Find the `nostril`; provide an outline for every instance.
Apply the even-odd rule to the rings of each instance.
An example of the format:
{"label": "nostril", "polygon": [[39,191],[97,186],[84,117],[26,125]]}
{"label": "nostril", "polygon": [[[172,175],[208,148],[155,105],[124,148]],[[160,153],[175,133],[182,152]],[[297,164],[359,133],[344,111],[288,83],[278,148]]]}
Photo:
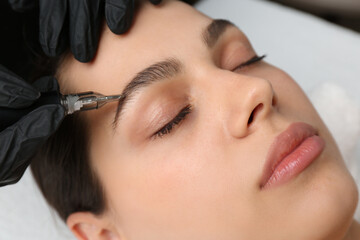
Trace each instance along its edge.
{"label": "nostril", "polygon": [[272,101],[272,106],[278,105],[277,104],[277,100],[276,95],[274,95]]}
{"label": "nostril", "polygon": [[253,121],[258,113],[260,112],[263,107],[263,104],[261,103],[257,105],[252,112],[248,120],[248,126],[250,126]]}
{"label": "nostril", "polygon": [[248,127],[252,122],[253,120],[254,110],[253,110],[248,120]]}

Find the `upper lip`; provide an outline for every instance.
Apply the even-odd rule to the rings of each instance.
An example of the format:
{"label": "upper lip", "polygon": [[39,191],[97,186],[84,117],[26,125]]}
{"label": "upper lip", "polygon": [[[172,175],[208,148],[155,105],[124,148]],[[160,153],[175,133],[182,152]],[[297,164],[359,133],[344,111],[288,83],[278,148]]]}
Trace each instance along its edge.
{"label": "upper lip", "polygon": [[319,134],[315,128],[308,124],[300,122],[290,124],[288,128],[277,136],[270,147],[263,170],[263,173],[260,184],[260,188],[264,186],[270,178],[274,172],[274,171],[284,158],[292,152],[307,138]]}

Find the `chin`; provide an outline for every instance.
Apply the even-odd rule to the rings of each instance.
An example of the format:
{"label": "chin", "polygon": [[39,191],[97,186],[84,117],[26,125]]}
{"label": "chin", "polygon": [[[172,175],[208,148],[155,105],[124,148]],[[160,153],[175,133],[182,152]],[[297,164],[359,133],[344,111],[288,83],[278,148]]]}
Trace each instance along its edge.
{"label": "chin", "polygon": [[[269,239],[314,240],[343,240],[347,233],[351,224],[354,220],[353,218],[358,202],[358,190],[355,182],[346,167],[336,147],[327,148],[318,160],[295,179],[287,184],[280,187],[272,192],[270,201],[273,205],[270,215],[267,215],[262,227],[276,229],[277,235]],[[272,221],[274,225],[269,225]],[[273,218],[277,216],[280,218]]]}
{"label": "chin", "polygon": [[[319,240],[342,240],[348,231],[350,226],[353,221],[353,217],[358,203],[358,190],[354,180],[346,168],[342,160],[337,159],[333,161],[326,161],[325,164],[319,164],[317,168],[313,168],[311,174],[315,178],[310,181],[306,190],[303,192],[308,196],[303,204],[303,223],[304,229],[308,229],[311,234],[298,239]],[[307,215],[304,214],[306,211]]]}

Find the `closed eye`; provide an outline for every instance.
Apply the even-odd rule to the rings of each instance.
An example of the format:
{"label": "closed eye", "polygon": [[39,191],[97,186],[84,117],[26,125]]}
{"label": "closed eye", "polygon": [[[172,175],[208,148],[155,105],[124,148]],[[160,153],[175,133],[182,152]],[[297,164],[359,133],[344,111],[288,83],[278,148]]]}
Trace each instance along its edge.
{"label": "closed eye", "polygon": [[266,57],[266,55],[258,56],[256,55],[246,62],[241,64],[234,69],[232,70],[234,71],[238,70],[246,66],[252,65],[253,64],[262,60]]}
{"label": "closed eye", "polygon": [[182,109],[172,120],[160,129],[153,134],[153,138],[162,137],[170,133],[171,133],[171,131],[183,121],[190,112],[191,114],[192,109],[191,105],[188,105]]}
{"label": "closed eye", "polygon": [[[187,105],[187,106],[180,110],[180,112],[169,122],[164,126],[155,132],[152,136],[153,139],[160,137],[161,138],[165,136],[166,135],[171,133],[173,129],[183,122],[187,116],[192,111],[192,107],[191,105]],[[245,67],[253,64],[262,60],[266,57],[266,55],[258,56],[256,55],[249,60],[244,63],[243,63],[236,67],[233,71],[235,71]]]}

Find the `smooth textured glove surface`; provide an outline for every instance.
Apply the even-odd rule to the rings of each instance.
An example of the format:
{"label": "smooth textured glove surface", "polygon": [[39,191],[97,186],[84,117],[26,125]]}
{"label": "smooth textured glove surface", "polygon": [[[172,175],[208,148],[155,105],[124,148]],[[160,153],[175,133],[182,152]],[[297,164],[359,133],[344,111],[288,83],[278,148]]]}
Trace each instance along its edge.
{"label": "smooth textured glove surface", "polygon": [[105,0],[105,16],[107,24],[111,31],[117,34],[121,34],[125,32],[130,28],[132,19],[133,18],[134,8],[134,0],[124,0],[120,1],[116,0]]}
{"label": "smooth textured glove surface", "polygon": [[27,83],[18,76],[7,69],[0,64],[0,107],[16,108],[21,108],[26,107],[32,104],[40,95],[39,91]]}
{"label": "smooth textured glove surface", "polygon": [[0,133],[0,186],[2,186],[15,183],[19,181],[26,169],[30,163],[30,158],[34,155],[37,150],[46,140],[50,135],[54,133],[57,128],[60,124],[64,116],[64,110],[61,105],[47,105],[39,108],[28,114],[15,124],[9,127]]}
{"label": "smooth textured glove surface", "polygon": [[[88,62],[92,60],[96,52],[99,39],[102,17],[105,16],[106,21],[111,31],[117,34],[125,33],[130,27],[132,22],[134,11],[134,0],[8,0],[14,10],[23,12],[37,6],[39,7],[39,41],[45,54],[49,56],[58,56],[64,52],[69,45],[75,58],[81,62]],[[159,4],[162,0],[149,0],[154,4]]]}
{"label": "smooth textured glove surface", "polygon": [[29,10],[33,9],[35,5],[35,1],[33,0],[9,0],[9,2],[13,10],[20,12],[28,11]]}
{"label": "smooth textured glove surface", "polygon": [[[59,104],[48,104],[40,106],[21,118],[21,119],[12,125],[4,129],[0,134],[0,186],[16,183],[22,176],[27,167],[30,163],[30,159],[41,145],[45,142],[47,138],[55,132],[65,115],[65,109]],[[16,109],[30,105],[40,96],[40,92],[45,92],[60,91],[56,79],[52,77],[43,77],[36,81],[33,86],[29,85],[24,81],[6,69],[0,66],[0,106],[13,109]]]}

